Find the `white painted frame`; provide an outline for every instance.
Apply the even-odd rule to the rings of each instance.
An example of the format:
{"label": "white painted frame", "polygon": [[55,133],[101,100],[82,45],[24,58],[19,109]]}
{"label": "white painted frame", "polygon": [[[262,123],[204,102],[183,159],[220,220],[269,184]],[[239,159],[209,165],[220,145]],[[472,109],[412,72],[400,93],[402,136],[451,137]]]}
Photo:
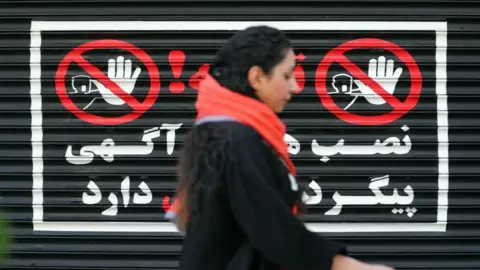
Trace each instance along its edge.
{"label": "white painted frame", "polygon": [[43,222],[43,139],[41,87],[41,54],[42,32],[55,31],[139,31],[228,30],[233,31],[260,24],[273,26],[282,30],[346,30],[365,31],[370,30],[384,31],[389,30],[422,31],[436,31],[436,79],[438,138],[439,173],[438,184],[438,210],[437,221],[432,223],[363,223],[359,222],[343,223],[306,223],[307,228],[315,232],[445,232],[447,227],[449,176],[447,78],[447,22],[376,21],[32,21],[31,26],[30,63],[31,74],[30,78],[32,150],[33,171],[32,201],[33,215],[32,222],[34,231],[104,232],[177,232],[175,226],[167,222]]}

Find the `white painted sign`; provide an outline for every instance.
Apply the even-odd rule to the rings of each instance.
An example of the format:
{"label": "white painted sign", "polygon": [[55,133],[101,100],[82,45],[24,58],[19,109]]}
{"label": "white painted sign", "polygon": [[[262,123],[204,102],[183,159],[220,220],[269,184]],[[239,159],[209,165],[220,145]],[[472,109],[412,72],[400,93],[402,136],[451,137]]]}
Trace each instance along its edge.
{"label": "white painted sign", "polygon": [[[42,96],[46,93],[41,81],[47,79],[42,71],[42,39],[44,34],[57,31],[88,31],[92,33],[131,31],[235,31],[251,26],[263,24],[290,31],[318,31],[320,40],[322,31],[371,32],[420,31],[433,32],[435,36],[434,58],[436,63],[434,89],[437,99],[437,128],[433,128],[438,144],[438,180],[434,183],[438,191],[436,219],[431,222],[409,222],[422,213],[420,207],[411,204],[420,196],[415,190],[416,183],[409,183],[386,192],[392,181],[391,175],[386,173],[368,178],[359,175],[370,195],[348,195],[346,191],[336,190],[330,198],[331,207],[324,212],[325,222],[305,222],[308,228],[316,232],[413,232],[446,231],[447,222],[449,177],[448,145],[447,70],[447,22],[353,21],[139,21],[33,21],[31,27],[31,55],[30,59],[31,77],[31,94],[33,181],[32,195],[33,227],[35,231],[93,231],[116,232],[176,232],[175,226],[169,222],[133,222],[109,221],[99,222],[73,221],[69,222],[51,221],[44,218],[44,150],[43,143],[44,137],[42,107]],[[355,79],[356,70],[333,73],[321,72],[319,76],[328,77],[331,83],[322,88],[330,95],[340,94],[352,97],[341,109],[350,112],[362,98],[370,106],[381,106],[394,102],[378,92],[377,84],[391,96],[396,92],[402,76],[412,72],[408,69],[399,67],[397,62],[383,54],[369,60],[368,78]],[[284,138],[289,144],[289,151],[294,157],[307,151],[318,158],[319,171],[331,172],[333,167],[322,167],[347,157],[357,157],[379,156],[387,161],[390,155],[403,156],[410,154],[416,148],[414,137],[406,133],[416,128],[403,123],[396,129],[402,132],[402,136],[388,136],[382,139],[373,139],[370,145],[361,145],[342,137],[333,144],[326,144],[314,139],[306,145],[298,138],[303,135],[290,133]],[[165,134],[168,156],[174,152],[176,132],[184,123],[164,123],[153,129],[145,130],[142,139],[143,145],[117,145],[114,139],[107,134],[103,141],[81,146],[66,145],[64,159],[72,166],[85,166],[96,160],[111,164],[119,157],[149,155],[156,149],[153,140]],[[120,182],[121,198],[113,193],[103,197],[101,189],[94,180],[87,183],[88,192],[79,195],[84,204],[92,206],[107,200],[111,205],[98,213],[106,217],[114,217],[120,214],[122,209],[138,204],[148,204],[155,200],[156,195],[145,181],[132,188],[131,179],[128,175]],[[368,207],[379,205],[391,206],[389,215],[402,216],[404,221],[375,223],[371,222],[345,221],[332,222],[329,218],[340,216],[351,205],[362,205]],[[93,94],[98,92],[102,95],[92,98],[81,108],[87,110],[101,98],[114,107],[126,103],[113,95],[108,86],[86,75],[73,75],[71,79],[71,91],[78,94]],[[144,70],[133,66],[129,59],[115,58],[105,75],[113,81],[117,80],[129,94],[135,91],[137,79]],[[314,194],[304,194],[304,201],[309,205],[321,205],[327,196],[321,180],[311,180],[309,186]],[[121,61],[123,68],[118,78],[118,71],[113,68]],[[331,102],[322,101],[325,107],[334,106]],[[297,189],[295,180],[291,187]],[[178,93],[182,87],[177,86]]]}

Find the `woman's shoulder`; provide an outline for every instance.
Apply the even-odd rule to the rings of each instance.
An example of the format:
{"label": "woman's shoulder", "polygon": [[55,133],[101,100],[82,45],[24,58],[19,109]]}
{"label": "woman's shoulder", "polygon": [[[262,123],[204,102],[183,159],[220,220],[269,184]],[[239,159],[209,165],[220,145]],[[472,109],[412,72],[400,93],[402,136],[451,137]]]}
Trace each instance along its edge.
{"label": "woman's shoulder", "polygon": [[[240,122],[230,121],[223,121],[221,122],[204,123],[196,127],[197,129],[196,134],[202,138],[192,139],[192,141],[199,150],[204,153],[206,159],[215,158],[216,162],[222,164],[221,167],[232,162],[236,163],[240,159],[245,159],[245,156],[250,156],[249,161],[253,161],[268,153],[263,137],[253,128]],[[202,141],[205,143],[201,146],[194,141]]]}
{"label": "woman's shoulder", "polygon": [[262,138],[258,132],[253,128],[245,124],[235,121],[223,121],[219,122],[204,123],[196,127],[204,132],[208,132],[210,136],[210,142],[215,144],[218,143],[224,143],[228,142],[230,145],[234,145],[238,143],[242,143],[246,140],[251,140],[251,144],[259,143],[263,142]]}

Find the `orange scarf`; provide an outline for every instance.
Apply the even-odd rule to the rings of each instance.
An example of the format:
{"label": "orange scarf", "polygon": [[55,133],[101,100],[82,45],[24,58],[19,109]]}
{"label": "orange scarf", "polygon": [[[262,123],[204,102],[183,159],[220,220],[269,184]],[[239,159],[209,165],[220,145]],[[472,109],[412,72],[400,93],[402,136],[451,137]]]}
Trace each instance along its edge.
{"label": "orange scarf", "polygon": [[[229,90],[223,87],[212,77],[208,74],[206,74],[199,87],[196,104],[197,114],[196,120],[198,121],[207,117],[216,116],[232,118],[237,121],[253,128],[272,146],[284,161],[292,175],[296,177],[296,169],[294,164],[290,159],[288,151],[288,146],[284,140],[286,129],[285,125],[271,109],[261,102],[257,100]],[[178,201],[174,200],[173,204],[169,207],[166,218],[175,219]],[[292,210],[296,215],[297,211],[295,206]]]}

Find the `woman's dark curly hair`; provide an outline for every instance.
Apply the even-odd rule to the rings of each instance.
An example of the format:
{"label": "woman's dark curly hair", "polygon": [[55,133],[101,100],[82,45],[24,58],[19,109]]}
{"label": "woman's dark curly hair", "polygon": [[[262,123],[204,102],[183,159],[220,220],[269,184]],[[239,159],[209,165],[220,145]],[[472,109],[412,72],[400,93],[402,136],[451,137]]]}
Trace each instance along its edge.
{"label": "woman's dark curly hair", "polygon": [[[254,66],[260,66],[265,74],[270,75],[274,67],[282,62],[292,45],[286,35],[280,30],[266,26],[254,26],[238,32],[228,40],[224,46],[218,51],[214,60],[210,65],[209,74],[217,80],[220,85],[233,91],[258,100],[254,90],[249,83],[247,77],[250,68]],[[195,211],[195,200],[200,186],[198,178],[200,174],[208,174],[208,170],[215,170],[215,175],[219,175],[221,161],[229,157],[222,156],[221,144],[225,144],[228,137],[227,123],[222,124],[216,123],[214,128],[211,124],[207,123],[193,127],[186,136],[183,147],[180,152],[178,163],[178,174],[179,188],[177,196],[181,199],[177,215],[179,226],[185,229],[187,222]]]}

